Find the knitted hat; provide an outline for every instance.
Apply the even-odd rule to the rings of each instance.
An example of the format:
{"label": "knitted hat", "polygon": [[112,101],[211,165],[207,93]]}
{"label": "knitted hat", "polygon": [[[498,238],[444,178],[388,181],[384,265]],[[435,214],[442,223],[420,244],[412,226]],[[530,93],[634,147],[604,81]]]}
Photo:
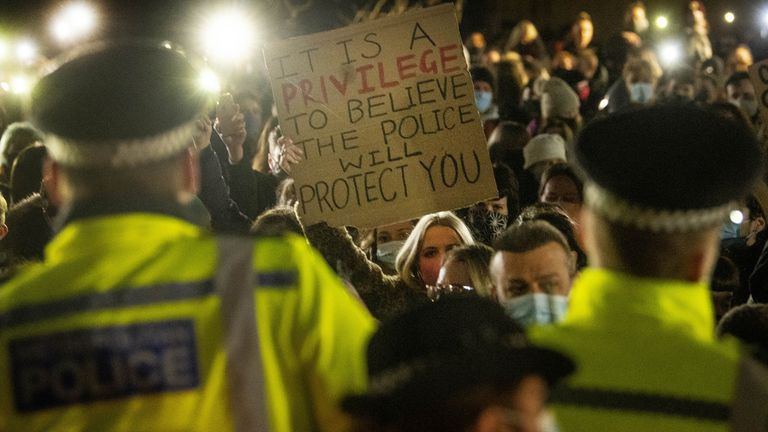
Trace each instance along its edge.
{"label": "knitted hat", "polygon": [[692,106],[662,105],[614,115],[592,122],[582,132],[575,147],[575,161],[587,177],[585,185],[585,204],[592,210],[613,223],[651,232],[693,232],[721,225],[729,213],[748,192],[763,169],[763,158],[754,134],[742,125],[710,111]]}
{"label": "knitted hat", "polygon": [[541,134],[532,138],[525,146],[523,150],[524,156],[524,169],[527,169],[539,162],[554,159],[562,161],[566,161],[565,143],[561,136],[554,134]]}
{"label": "knitted hat", "polygon": [[34,121],[46,134],[46,145],[52,158],[62,164],[75,167],[128,167],[164,160],[180,152],[191,145],[197,116],[203,113],[208,97],[199,86],[200,71],[180,52],[163,46],[162,43],[125,42],[88,46],[78,51],[51,73],[41,79],[32,92],[32,114]]}
{"label": "knitted hat", "polygon": [[554,77],[545,82],[542,90],[541,105],[541,110],[543,117],[548,118],[558,117],[571,118],[575,117],[579,113],[580,101],[578,95],[566,82],[559,78]]}

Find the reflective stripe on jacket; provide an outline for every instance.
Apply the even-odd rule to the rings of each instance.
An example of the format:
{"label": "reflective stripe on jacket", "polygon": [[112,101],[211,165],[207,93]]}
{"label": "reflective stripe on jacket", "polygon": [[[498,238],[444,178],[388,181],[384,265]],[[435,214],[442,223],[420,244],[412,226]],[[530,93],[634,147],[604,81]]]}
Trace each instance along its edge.
{"label": "reflective stripe on jacket", "polygon": [[573,286],[567,317],[559,325],[533,328],[531,337],[536,343],[556,349],[572,357],[577,365],[577,372],[551,396],[562,432],[611,430],[622,431],[768,431],[768,376],[763,368],[744,355],[735,340],[716,341],[714,335],[714,315],[710,295],[706,285],[666,280],[645,279],[599,269],[585,269]]}
{"label": "reflective stripe on jacket", "polygon": [[351,295],[318,255],[299,237],[253,239],[215,238],[178,219],[154,214],[135,213],[78,220],[67,226],[46,249],[46,263],[31,266],[0,289],[0,431],[140,431],[341,430],[347,423],[335,405],[344,394],[365,389],[365,345],[375,325],[371,317]]}

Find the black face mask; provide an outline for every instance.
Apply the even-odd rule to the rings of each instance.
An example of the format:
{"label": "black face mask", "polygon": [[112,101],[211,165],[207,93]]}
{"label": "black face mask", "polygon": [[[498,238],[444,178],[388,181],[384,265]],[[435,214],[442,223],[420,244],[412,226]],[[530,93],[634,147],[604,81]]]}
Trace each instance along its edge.
{"label": "black face mask", "polygon": [[474,206],[469,209],[468,218],[468,225],[476,241],[491,245],[496,238],[497,238],[506,230],[508,223],[508,216],[497,212],[490,212],[483,206]]}

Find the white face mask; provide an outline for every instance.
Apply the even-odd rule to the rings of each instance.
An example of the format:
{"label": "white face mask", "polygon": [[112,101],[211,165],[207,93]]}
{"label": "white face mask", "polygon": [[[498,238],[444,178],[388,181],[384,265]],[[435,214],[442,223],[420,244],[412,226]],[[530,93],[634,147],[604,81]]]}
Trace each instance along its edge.
{"label": "white face mask", "polygon": [[526,327],[532,324],[550,324],[558,322],[565,316],[568,306],[568,298],[565,296],[540,293],[531,293],[503,301],[502,304],[508,315],[520,324]]}
{"label": "white face mask", "polygon": [[395,260],[398,253],[406,241],[403,240],[395,240],[378,244],[376,249],[377,253],[377,261],[384,263],[393,268],[394,268],[395,264]]}

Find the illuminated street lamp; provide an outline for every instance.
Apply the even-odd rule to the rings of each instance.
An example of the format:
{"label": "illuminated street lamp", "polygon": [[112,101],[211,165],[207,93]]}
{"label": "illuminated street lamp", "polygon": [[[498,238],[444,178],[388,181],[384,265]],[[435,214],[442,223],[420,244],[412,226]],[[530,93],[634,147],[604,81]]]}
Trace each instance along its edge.
{"label": "illuminated street lamp", "polygon": [[234,8],[228,8],[213,14],[205,25],[204,30],[201,36],[206,56],[214,62],[225,63],[235,63],[247,59],[252,54],[256,40],[256,35],[253,23],[245,11]]}
{"label": "illuminated street lamp", "polygon": [[72,43],[82,39],[89,35],[95,30],[97,23],[97,14],[94,8],[89,4],[82,2],[72,2],[63,6],[53,18],[50,25],[50,29],[54,37],[60,42],[66,44]]}
{"label": "illuminated street lamp", "polygon": [[667,28],[669,23],[669,22],[666,16],[658,16],[655,20],[655,24],[657,28],[662,29],[662,30]]}
{"label": "illuminated street lamp", "polygon": [[730,24],[734,22],[735,21],[735,17],[734,13],[729,11],[724,14],[724,19],[726,23]]}

